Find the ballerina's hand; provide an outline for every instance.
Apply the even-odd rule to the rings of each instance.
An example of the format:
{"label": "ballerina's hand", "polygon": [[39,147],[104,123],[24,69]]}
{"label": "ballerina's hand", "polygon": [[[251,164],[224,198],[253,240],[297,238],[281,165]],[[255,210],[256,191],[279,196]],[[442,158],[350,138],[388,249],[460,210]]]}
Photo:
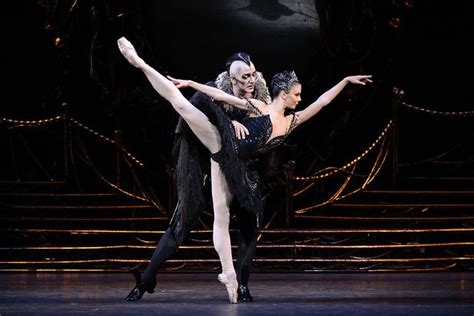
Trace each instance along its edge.
{"label": "ballerina's hand", "polygon": [[189,87],[189,81],[187,80],[177,79],[172,77],[168,75],[167,78],[178,88],[184,88]]}
{"label": "ballerina's hand", "polygon": [[356,76],[351,76],[347,77],[347,79],[350,83],[355,84],[364,85],[367,83],[372,83],[372,75],[354,75]]}
{"label": "ballerina's hand", "polygon": [[143,61],[138,55],[133,45],[124,37],[122,37],[117,40],[117,44],[119,49],[121,53],[127,60],[132,66],[138,67]]}

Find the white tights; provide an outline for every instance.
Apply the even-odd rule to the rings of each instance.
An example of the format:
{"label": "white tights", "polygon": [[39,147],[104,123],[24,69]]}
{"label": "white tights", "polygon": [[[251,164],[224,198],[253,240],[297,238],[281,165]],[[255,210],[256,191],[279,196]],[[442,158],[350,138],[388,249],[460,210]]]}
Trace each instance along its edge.
{"label": "white tights", "polygon": [[229,223],[230,219],[229,208],[232,197],[231,193],[229,191],[228,186],[221,169],[218,163],[211,159],[211,180],[214,216],[213,231],[213,242],[220,259],[223,273],[230,277],[235,275],[235,271],[233,263],[229,230]]}

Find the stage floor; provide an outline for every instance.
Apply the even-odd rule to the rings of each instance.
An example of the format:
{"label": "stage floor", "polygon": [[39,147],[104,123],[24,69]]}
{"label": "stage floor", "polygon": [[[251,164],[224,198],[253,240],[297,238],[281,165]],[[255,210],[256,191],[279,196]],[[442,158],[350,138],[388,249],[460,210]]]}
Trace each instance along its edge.
{"label": "stage floor", "polygon": [[140,302],[130,303],[123,299],[134,286],[132,276],[127,274],[59,273],[0,273],[0,315],[155,315],[327,315],[474,315],[474,272],[437,272],[435,273],[293,273],[271,274],[259,273],[252,274],[249,284],[255,302],[249,303],[229,304],[224,286],[217,282],[217,274],[203,274],[167,273],[158,275],[158,285],[154,294],[146,293]]}

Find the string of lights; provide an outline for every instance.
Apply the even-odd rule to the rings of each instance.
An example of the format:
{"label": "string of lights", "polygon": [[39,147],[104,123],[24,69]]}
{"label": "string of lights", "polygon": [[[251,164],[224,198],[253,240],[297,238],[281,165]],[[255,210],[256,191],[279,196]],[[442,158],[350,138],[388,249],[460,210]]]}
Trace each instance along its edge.
{"label": "string of lights", "polygon": [[[24,127],[37,127],[57,122],[66,120],[99,138],[111,144],[115,144],[116,141],[108,137],[107,137],[91,128],[75,119],[66,115],[60,115],[46,119],[32,120],[20,120],[2,117],[0,117],[0,123],[12,125],[13,128]],[[133,162],[141,167],[144,167],[144,164],[127,150],[122,144],[119,148],[124,152],[126,156],[132,160]]]}
{"label": "string of lights", "polygon": [[371,145],[360,155],[348,163],[343,166],[338,168],[332,167],[326,168],[317,172],[310,176],[294,176],[292,180],[301,181],[316,180],[328,177],[337,173],[345,170],[354,165],[362,159],[369,153],[385,138],[388,131],[393,127],[393,123],[391,119],[386,126],[383,131]]}
{"label": "string of lights", "polygon": [[0,122],[2,123],[14,125],[16,125],[12,127],[22,127],[26,126],[31,127],[36,127],[44,125],[53,123],[65,119],[65,115],[59,115],[57,116],[45,119],[35,120],[20,120],[1,117],[0,118]]}
{"label": "string of lights", "polygon": [[400,101],[399,104],[407,108],[414,110],[432,115],[442,116],[449,117],[458,117],[456,118],[465,117],[473,117],[474,115],[474,111],[464,111],[456,112],[450,111],[452,112],[446,112],[427,109],[412,105],[402,101]]}
{"label": "string of lights", "polygon": [[88,165],[104,183],[123,194],[136,199],[147,202],[151,202],[148,198],[139,196],[128,191],[113,183],[104,176],[95,166],[95,165],[90,158],[85,149],[84,146],[80,146],[81,152],[83,155],[82,159],[88,164]]}
{"label": "string of lights", "polygon": [[[385,139],[382,145],[375,161],[369,174],[361,186],[343,195],[341,195],[347,186],[350,181],[352,177],[352,173],[349,173],[344,182],[336,192],[329,198],[325,201],[303,208],[293,211],[297,214],[303,214],[309,211],[320,207],[334,202],[345,198],[359,192],[364,189],[374,180],[376,176],[380,171],[388,155],[389,149],[388,143]],[[353,168],[354,170],[356,166],[354,164]]]}
{"label": "string of lights", "polygon": [[[74,119],[69,117],[69,121],[88,132],[111,144],[115,144],[117,142],[116,141],[103,135],[98,132]],[[127,150],[121,145],[120,148],[127,156],[129,158],[136,164],[140,166],[140,167],[144,167],[144,164],[134,156]]]}

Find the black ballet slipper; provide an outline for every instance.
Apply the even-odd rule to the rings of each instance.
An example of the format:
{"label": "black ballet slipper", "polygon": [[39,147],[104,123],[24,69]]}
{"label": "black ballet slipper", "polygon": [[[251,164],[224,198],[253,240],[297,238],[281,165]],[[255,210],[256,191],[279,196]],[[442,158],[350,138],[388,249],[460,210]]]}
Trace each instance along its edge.
{"label": "black ballet slipper", "polygon": [[141,299],[145,292],[152,293],[154,293],[154,289],[156,285],[156,279],[155,279],[150,283],[152,284],[145,285],[142,281],[141,275],[139,271],[135,270],[131,270],[133,271],[130,271],[135,278],[136,282],[136,285],[132,290],[127,296],[124,300],[131,302],[137,301]]}
{"label": "black ballet slipper", "polygon": [[238,301],[241,302],[251,302],[253,301],[253,297],[251,295],[249,290],[247,286],[241,285],[239,285],[237,293],[238,295]]}

